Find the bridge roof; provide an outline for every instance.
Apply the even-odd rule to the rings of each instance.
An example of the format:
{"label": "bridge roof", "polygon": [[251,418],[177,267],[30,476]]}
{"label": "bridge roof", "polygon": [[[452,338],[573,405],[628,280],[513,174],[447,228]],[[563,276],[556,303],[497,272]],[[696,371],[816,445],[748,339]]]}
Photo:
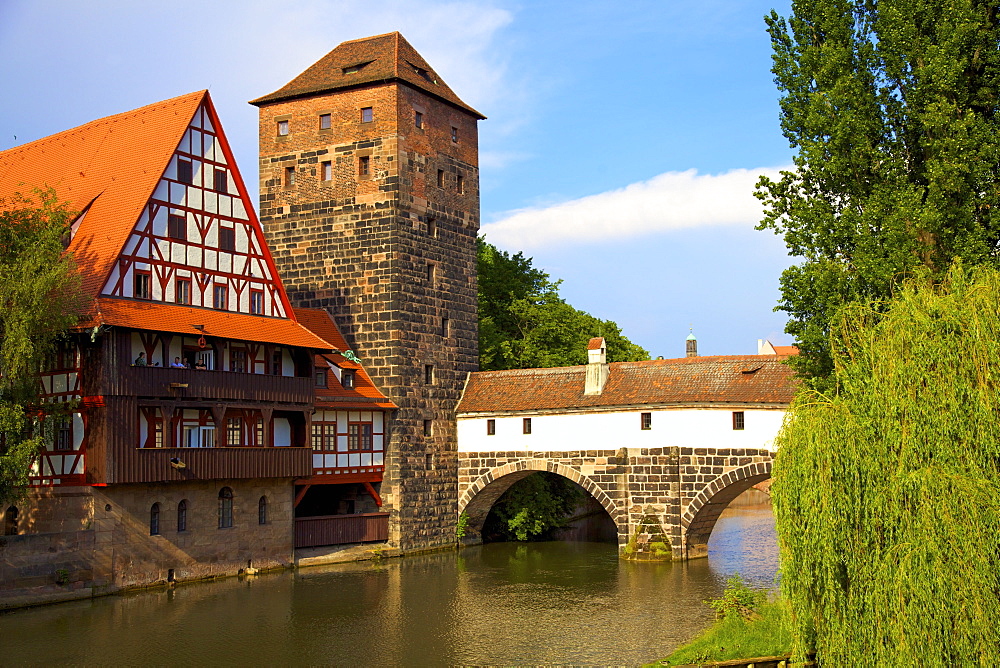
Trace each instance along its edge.
{"label": "bridge roof", "polygon": [[490,413],[652,405],[747,404],[786,405],[790,403],[797,388],[794,372],[783,362],[788,357],[769,355],[722,356],[611,363],[607,381],[600,395],[584,396],[586,366],[508,370],[472,373],[457,411],[461,414]]}

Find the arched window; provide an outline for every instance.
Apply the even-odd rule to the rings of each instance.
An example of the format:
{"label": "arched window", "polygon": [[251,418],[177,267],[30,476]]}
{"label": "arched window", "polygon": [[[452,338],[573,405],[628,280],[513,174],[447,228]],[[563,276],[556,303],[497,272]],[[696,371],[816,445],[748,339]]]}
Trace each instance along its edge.
{"label": "arched window", "polygon": [[160,535],[160,503],[154,503],[150,510],[150,516],[149,531],[150,535]]}
{"label": "arched window", "polygon": [[15,506],[11,506],[6,509],[4,520],[4,535],[17,535],[18,531],[18,510]]}
{"label": "arched window", "polygon": [[258,520],[259,524],[263,525],[268,523],[268,502],[266,496],[262,496],[259,500],[258,507]]}
{"label": "arched window", "polygon": [[233,526],[233,492],[229,487],[225,487],[220,490],[219,497],[219,528],[228,528]]}
{"label": "arched window", "polygon": [[187,531],[187,507],[188,505],[186,500],[181,500],[178,505],[177,510],[177,532],[183,532]]}

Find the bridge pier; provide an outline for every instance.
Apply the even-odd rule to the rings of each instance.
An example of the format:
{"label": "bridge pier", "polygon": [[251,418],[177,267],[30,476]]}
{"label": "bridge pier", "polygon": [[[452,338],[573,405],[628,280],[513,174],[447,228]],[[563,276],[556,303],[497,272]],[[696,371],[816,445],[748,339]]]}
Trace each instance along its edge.
{"label": "bridge pier", "polygon": [[624,448],[604,450],[539,452],[511,451],[459,452],[459,511],[468,515],[467,541],[481,542],[481,529],[491,507],[512,484],[537,471],[546,471],[560,475],[578,484],[601,504],[618,527],[618,545],[623,558],[646,560],[682,560],[707,556],[707,541],[718,517],[731,500],[753,485],[769,478],[773,454],[770,450],[674,447],[660,448]]}

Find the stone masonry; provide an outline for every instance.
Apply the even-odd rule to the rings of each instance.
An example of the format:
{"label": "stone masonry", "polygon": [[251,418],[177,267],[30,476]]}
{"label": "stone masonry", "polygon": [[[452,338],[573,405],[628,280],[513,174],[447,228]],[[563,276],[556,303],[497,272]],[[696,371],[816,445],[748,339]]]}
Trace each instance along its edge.
{"label": "stone masonry", "polygon": [[669,558],[677,560],[706,556],[708,539],[719,515],[731,500],[750,487],[770,477],[773,454],[768,450],[671,447],[567,452],[483,452],[461,453],[459,464],[459,510],[469,515],[468,539],[475,543],[493,504],[512,484],[537,471],[550,471],[572,480],[598,501],[618,527],[619,548],[630,551],[637,558],[654,558],[654,543],[665,543],[669,548]]}

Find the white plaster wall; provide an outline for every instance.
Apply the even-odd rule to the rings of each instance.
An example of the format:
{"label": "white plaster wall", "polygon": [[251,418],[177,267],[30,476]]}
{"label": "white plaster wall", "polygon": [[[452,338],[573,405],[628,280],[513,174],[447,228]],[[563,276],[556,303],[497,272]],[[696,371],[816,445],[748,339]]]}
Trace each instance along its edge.
{"label": "white plaster wall", "polygon": [[[732,409],[663,409],[659,410],[547,415],[519,415],[515,417],[496,417],[496,435],[487,435],[487,417],[459,417],[457,424],[458,434],[458,451],[463,452],[506,451],[566,451],[629,448],[696,447],[773,449],[773,441],[781,426],[786,411],[774,409],[744,409],[745,429],[733,430]],[[651,412],[652,423],[650,430],[641,430],[641,412]],[[527,435],[522,433],[522,417],[532,417],[532,433]]]}

